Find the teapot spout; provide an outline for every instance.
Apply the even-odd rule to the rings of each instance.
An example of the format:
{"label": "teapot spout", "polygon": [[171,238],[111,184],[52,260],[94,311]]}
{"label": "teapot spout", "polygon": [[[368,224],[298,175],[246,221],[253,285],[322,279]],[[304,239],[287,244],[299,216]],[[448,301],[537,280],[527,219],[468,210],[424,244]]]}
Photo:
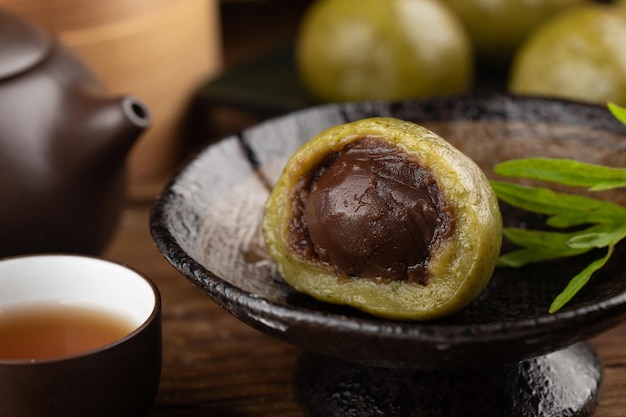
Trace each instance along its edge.
{"label": "teapot spout", "polygon": [[71,106],[72,122],[61,123],[65,129],[60,139],[64,146],[57,148],[62,154],[57,157],[62,158],[65,175],[70,177],[78,175],[84,178],[91,178],[97,184],[96,178],[103,180],[115,174],[120,168],[124,169],[129,152],[141,135],[152,123],[151,115],[147,106],[140,98],[132,95],[127,95],[119,97],[104,97],[98,94],[81,94],[80,99],[70,100]]}
{"label": "teapot spout", "polygon": [[112,98],[104,100],[96,111],[87,120],[90,131],[94,132],[94,142],[100,149],[100,156],[108,155],[123,158],[140,136],[151,124],[151,116],[147,105],[138,97],[131,95]]}
{"label": "teapot spout", "polygon": [[[129,152],[140,136],[152,124],[151,116],[147,105],[138,97],[131,95],[119,97],[103,97],[99,95],[87,95],[83,93],[80,100],[70,100],[73,110],[73,123],[63,123],[66,130],[63,143],[65,166],[68,174],[91,175],[112,172],[125,164]],[[69,154],[71,159],[66,159]]]}
{"label": "teapot spout", "polygon": [[151,125],[151,121],[150,112],[146,105],[142,100],[135,96],[128,95],[121,98],[121,105],[124,114],[128,120],[138,131],[140,133]]}

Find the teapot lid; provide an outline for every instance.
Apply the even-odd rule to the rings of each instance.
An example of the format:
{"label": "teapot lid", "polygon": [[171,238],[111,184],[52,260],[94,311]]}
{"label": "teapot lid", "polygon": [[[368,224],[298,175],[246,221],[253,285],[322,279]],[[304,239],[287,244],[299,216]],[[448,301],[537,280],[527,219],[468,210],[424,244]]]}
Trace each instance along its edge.
{"label": "teapot lid", "polygon": [[0,79],[12,76],[35,65],[46,57],[52,45],[52,39],[42,29],[15,15],[0,9]]}

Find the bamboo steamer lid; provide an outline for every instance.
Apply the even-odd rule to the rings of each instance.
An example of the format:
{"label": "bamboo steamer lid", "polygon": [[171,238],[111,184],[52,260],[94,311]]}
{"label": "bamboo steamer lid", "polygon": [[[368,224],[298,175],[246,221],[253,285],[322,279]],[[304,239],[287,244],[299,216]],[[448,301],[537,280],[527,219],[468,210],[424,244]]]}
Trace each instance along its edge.
{"label": "bamboo steamer lid", "polygon": [[146,102],[153,116],[153,125],[137,142],[128,157],[129,186],[131,196],[152,193],[173,170],[179,156],[180,128],[191,96],[204,80],[217,75],[222,69],[221,40],[219,34],[219,0],[112,0],[91,2],[82,0],[0,0],[0,6],[31,19],[53,33],[82,59],[112,94],[135,94]]}

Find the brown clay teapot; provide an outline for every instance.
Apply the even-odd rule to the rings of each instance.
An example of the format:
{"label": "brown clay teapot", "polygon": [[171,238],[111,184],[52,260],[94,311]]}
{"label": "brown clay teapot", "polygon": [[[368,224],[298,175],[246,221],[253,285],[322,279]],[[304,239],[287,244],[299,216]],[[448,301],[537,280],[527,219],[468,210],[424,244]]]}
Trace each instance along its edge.
{"label": "brown clay teapot", "polygon": [[27,20],[0,9],[0,257],[35,252],[67,252],[97,254],[102,251],[112,236],[123,206],[125,191],[125,162],[127,154],[140,135],[150,124],[149,112],[144,103],[134,96],[109,97],[104,88],[88,68],[53,36]]}

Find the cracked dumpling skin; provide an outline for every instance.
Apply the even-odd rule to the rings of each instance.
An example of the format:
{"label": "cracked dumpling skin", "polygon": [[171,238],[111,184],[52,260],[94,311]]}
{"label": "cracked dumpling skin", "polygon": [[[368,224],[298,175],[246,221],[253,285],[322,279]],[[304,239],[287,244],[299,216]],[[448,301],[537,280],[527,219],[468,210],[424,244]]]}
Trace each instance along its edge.
{"label": "cracked dumpling skin", "polygon": [[392,319],[429,320],[455,313],[480,294],[489,282],[499,256],[502,239],[502,221],[496,197],[481,169],[469,158],[438,135],[419,125],[393,118],[376,117],[339,125],[323,131],[300,147],[288,161],[266,204],[263,222],[263,234],[268,251],[285,281],[297,290],[325,302],[348,305],[373,315]]}

